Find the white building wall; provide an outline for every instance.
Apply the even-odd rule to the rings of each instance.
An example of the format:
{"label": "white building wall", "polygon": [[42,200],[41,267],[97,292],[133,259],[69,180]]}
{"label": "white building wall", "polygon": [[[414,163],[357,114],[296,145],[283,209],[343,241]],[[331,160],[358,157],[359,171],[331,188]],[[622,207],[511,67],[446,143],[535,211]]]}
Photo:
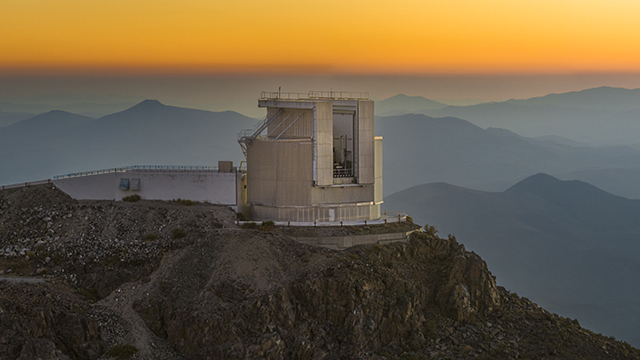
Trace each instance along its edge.
{"label": "white building wall", "polygon": [[[183,199],[235,206],[237,197],[237,186],[236,173],[225,173],[194,171],[185,171],[149,170],[141,171],[132,170],[124,172],[115,172],[103,174],[89,175],[53,180],[54,185],[75,199],[96,200],[120,200],[124,197],[136,194],[140,195],[142,199],[165,200]],[[132,179],[140,179],[140,190],[120,190],[119,186],[121,178]]]}
{"label": "white building wall", "polygon": [[75,199],[92,200],[115,200],[115,189],[118,185],[115,172],[99,174],[86,176],[82,176],[52,180],[53,183],[61,190]]}
{"label": "white building wall", "polygon": [[205,201],[216,204],[236,205],[236,173],[230,173],[175,171],[132,171],[124,173],[117,173],[117,181],[119,185],[121,177],[131,179],[136,178],[140,179],[140,191],[120,190],[116,185],[115,194],[115,200],[120,200],[124,197],[138,193],[144,199],[166,200],[183,199],[198,201]]}

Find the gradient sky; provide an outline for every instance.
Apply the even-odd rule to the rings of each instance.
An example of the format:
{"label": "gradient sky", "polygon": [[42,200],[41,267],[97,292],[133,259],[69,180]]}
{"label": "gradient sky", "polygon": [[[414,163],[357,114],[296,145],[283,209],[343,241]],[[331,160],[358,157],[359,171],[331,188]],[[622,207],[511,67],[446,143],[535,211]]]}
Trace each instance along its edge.
{"label": "gradient sky", "polygon": [[386,1],[376,0],[272,1],[229,0],[1,0],[0,5],[0,72],[9,73],[111,72],[124,73],[245,73],[260,72],[356,74],[521,73],[586,72],[640,72],[640,26],[637,21],[640,10],[640,0],[402,0]]}

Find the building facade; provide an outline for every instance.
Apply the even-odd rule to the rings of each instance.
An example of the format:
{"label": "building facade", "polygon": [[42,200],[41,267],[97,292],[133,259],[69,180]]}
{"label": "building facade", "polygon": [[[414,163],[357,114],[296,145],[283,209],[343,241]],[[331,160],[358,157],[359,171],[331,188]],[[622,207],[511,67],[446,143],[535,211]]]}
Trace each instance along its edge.
{"label": "building facade", "polygon": [[382,200],[382,137],[374,137],[374,103],[366,93],[326,92],[310,92],[306,94],[276,93],[263,93],[257,104],[267,110],[267,116],[255,129],[241,133],[239,141],[247,160],[246,185],[246,200],[253,219],[300,222],[330,222],[379,219]]}

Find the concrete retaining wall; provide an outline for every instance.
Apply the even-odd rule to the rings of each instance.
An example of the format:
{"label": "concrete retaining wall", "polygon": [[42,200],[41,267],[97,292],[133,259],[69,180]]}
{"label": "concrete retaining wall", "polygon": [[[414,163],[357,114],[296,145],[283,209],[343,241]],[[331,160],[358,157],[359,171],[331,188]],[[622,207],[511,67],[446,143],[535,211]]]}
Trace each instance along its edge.
{"label": "concrete retaining wall", "polygon": [[379,234],[358,235],[327,237],[289,237],[292,239],[304,244],[324,247],[332,249],[341,250],[352,246],[366,244],[382,244],[394,242],[404,241],[408,240],[410,234],[420,229],[407,232]]}

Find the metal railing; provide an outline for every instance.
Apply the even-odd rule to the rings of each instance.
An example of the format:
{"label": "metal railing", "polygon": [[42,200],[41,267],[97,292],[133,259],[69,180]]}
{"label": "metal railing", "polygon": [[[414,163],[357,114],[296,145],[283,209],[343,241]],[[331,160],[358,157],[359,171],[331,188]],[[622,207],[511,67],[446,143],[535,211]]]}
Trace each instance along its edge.
{"label": "metal railing", "polygon": [[58,175],[53,177],[54,180],[76,177],[102,174],[118,172],[125,172],[131,170],[154,171],[194,171],[217,172],[219,167],[211,166],[191,166],[169,165],[133,165],[135,166],[130,166],[98,170]]}
{"label": "metal railing", "polygon": [[333,171],[333,177],[336,178],[353,177],[354,175],[354,173],[353,169],[340,169],[334,168]]}
{"label": "metal railing", "polygon": [[1,188],[2,190],[16,188],[26,187],[38,185],[51,184],[51,179],[45,179],[47,180],[42,180],[27,182],[14,184],[6,185],[2,185]]}
{"label": "metal railing", "polygon": [[407,219],[408,214],[404,213],[395,212],[389,211],[381,211],[381,215],[391,217],[397,218],[399,222],[406,221]]}
{"label": "metal railing", "polygon": [[283,109],[279,109],[270,115],[268,114],[258,123],[254,127],[254,129],[246,129],[241,131],[238,135],[238,141],[241,147],[245,160],[247,157],[247,149],[251,140],[259,136],[284,110]]}
{"label": "metal railing", "polygon": [[301,93],[281,92],[275,91],[277,92],[261,92],[261,100],[302,100],[321,99],[356,100],[369,100],[369,96],[368,92],[359,92],[337,91],[310,91],[307,93]]}

